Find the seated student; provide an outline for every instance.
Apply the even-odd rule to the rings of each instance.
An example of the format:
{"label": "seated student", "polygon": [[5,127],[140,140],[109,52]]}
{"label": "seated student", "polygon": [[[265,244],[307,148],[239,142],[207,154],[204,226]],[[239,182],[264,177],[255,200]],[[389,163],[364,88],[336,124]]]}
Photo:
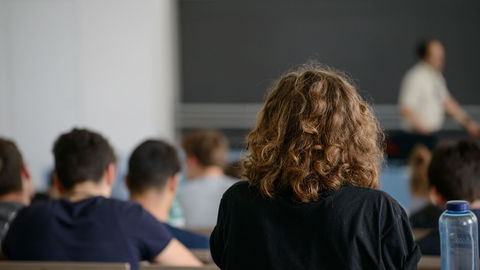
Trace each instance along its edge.
{"label": "seated student", "polygon": [[213,228],[217,217],[218,207],[222,194],[233,184],[238,180],[225,175],[223,170],[226,162],[226,156],[228,152],[228,142],[225,136],[218,130],[198,130],[186,135],[183,139],[182,145],[187,155],[186,168],[187,181],[182,187],[180,201],[184,214],[187,227],[206,228]]}
{"label": "seated student", "polygon": [[177,188],[179,180],[179,172],[181,168],[181,164],[177,156],[176,150],[171,146],[163,141],[155,140],[147,140],[141,144],[135,149],[130,157],[128,165],[129,167],[126,182],[130,192],[131,200],[136,201],[167,227],[172,235],[188,248],[195,249],[209,249],[209,242],[207,237],[184,230],[173,227],[167,224],[170,209],[175,198]]}
{"label": "seated student", "polygon": [[409,217],[412,228],[421,229],[430,229],[438,227],[438,219],[443,212],[443,207],[434,204],[430,196],[431,190],[428,179],[428,169],[432,156],[431,152],[425,145],[419,144],[414,147],[409,159],[409,164],[412,171],[412,175],[410,181],[410,188],[414,197],[414,198],[426,201],[426,206],[415,212]]}
{"label": "seated student", "polygon": [[109,199],[115,175],[115,159],[113,150],[106,139],[99,134],[85,129],[75,129],[60,136],[55,143],[53,150],[55,161],[55,183],[64,198],[57,200],[50,200],[36,203],[20,211],[11,226],[2,244],[4,255],[11,260],[62,261],[119,262],[129,262],[133,270],[138,268],[138,262],[144,260],[170,265],[200,265],[200,263],[184,246],[174,239],[166,227],[136,203]]}
{"label": "seated student", "polygon": [[[480,146],[473,141],[463,140],[453,143],[445,143],[440,145],[434,150],[432,159],[428,171],[428,177],[433,190],[436,204],[444,206],[448,200],[465,200],[470,202],[470,208],[480,220]],[[417,242],[423,255],[440,255],[440,239],[438,226],[428,234]]]}
{"label": "seated student", "polygon": [[249,153],[244,162],[244,174],[249,182],[238,182],[226,191],[221,201],[218,220],[210,239],[211,253],[216,264],[223,269],[416,269],[421,254],[413,239],[406,213],[398,203],[384,192],[377,190],[379,171],[383,156],[381,145],[382,134],[372,110],[361,98],[353,86],[341,75],[325,69],[306,67],[282,77],[274,86],[259,114],[256,125],[247,137],[247,149]]}
{"label": "seated student", "polygon": [[11,141],[0,138],[0,241],[17,212],[25,206],[30,204],[34,191],[33,185],[27,168],[24,163],[22,156],[16,145]]}

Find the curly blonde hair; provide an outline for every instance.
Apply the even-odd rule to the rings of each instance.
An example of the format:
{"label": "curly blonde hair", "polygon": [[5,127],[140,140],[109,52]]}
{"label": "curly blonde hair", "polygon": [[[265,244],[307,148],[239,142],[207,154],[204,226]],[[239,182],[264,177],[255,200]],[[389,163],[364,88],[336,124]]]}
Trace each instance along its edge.
{"label": "curly blonde hair", "polygon": [[302,67],[300,70],[286,74],[275,84],[258,116],[257,123],[247,138],[247,149],[249,153],[243,162],[244,176],[248,179],[250,186],[256,187],[265,197],[272,198],[278,196],[287,197],[293,201],[307,203],[319,199],[319,192],[329,190],[338,190],[342,185],[349,184],[354,186],[374,188],[378,187],[379,168],[383,159],[383,142],[384,136],[370,107],[359,95],[352,84],[341,74],[326,68],[312,67]]}

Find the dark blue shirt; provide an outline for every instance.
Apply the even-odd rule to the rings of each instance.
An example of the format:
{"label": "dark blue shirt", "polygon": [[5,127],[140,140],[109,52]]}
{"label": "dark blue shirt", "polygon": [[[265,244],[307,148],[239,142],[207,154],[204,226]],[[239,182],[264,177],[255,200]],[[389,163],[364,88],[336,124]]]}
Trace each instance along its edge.
{"label": "dark blue shirt", "polygon": [[[425,236],[419,240],[417,242],[423,255],[435,255],[439,256],[440,254],[441,249],[440,242],[440,237],[438,225],[437,226]],[[480,220],[480,209],[472,209],[471,211],[476,215],[478,220]],[[480,232],[480,226],[479,228],[479,234]]]}
{"label": "dark blue shirt", "polygon": [[168,228],[173,237],[180,241],[183,245],[190,249],[209,249],[209,238],[205,236],[177,228],[171,226],[167,224],[165,224]]}
{"label": "dark blue shirt", "polygon": [[163,250],[172,238],[171,234],[165,225],[158,221],[138,204],[136,203],[98,197],[94,197],[73,203],[65,199],[39,202],[20,211],[11,226],[2,244],[4,255],[12,260],[67,261],[114,262],[129,262],[133,270],[138,268],[138,262],[144,260],[152,260]]}

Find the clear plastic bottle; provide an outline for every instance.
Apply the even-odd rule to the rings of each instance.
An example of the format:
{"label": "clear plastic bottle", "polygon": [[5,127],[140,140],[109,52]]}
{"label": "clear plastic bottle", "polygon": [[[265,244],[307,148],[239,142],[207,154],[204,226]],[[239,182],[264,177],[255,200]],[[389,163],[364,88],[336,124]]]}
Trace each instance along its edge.
{"label": "clear plastic bottle", "polygon": [[439,220],[439,225],[441,245],[441,270],[478,270],[479,255],[478,250],[478,227],[477,218],[474,213],[470,211],[468,202],[464,201],[447,201],[447,209],[441,216]]}

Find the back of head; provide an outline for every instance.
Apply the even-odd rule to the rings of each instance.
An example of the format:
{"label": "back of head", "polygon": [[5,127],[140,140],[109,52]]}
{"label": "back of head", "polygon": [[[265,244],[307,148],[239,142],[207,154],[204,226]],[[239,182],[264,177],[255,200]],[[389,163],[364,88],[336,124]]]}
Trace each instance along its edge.
{"label": "back of head", "polygon": [[283,196],[298,202],[310,202],[318,199],[320,191],[335,190],[346,184],[362,187],[377,187],[379,169],[383,155],[380,145],[383,134],[372,111],[345,77],[328,69],[313,67],[306,67],[294,72],[286,74],[273,87],[258,117],[256,125],[247,137],[247,148],[250,152],[244,162],[245,177],[249,180],[250,185],[256,187],[265,197]]}
{"label": "back of head", "polygon": [[131,193],[138,194],[152,188],[159,190],[164,188],[169,178],[170,178],[180,171],[181,165],[175,148],[165,142],[158,140],[147,140],[141,144],[135,149],[130,157],[128,165],[129,166],[128,175],[128,185]]}
{"label": "back of head", "polygon": [[480,147],[476,142],[469,140],[461,140],[454,143],[445,143],[440,145],[434,150],[432,159],[428,171],[428,177],[431,186],[435,187],[439,193],[443,196],[445,200],[466,200],[471,202],[480,199]]}
{"label": "back of head", "polygon": [[209,166],[213,166],[224,167],[226,160],[226,156],[228,152],[228,141],[224,134],[217,130],[205,129],[194,131],[185,136],[182,141],[182,145],[188,157],[189,156],[194,156],[198,160],[199,164],[206,167]]}
{"label": "back of head", "polygon": [[23,163],[22,155],[15,144],[11,141],[4,139],[0,138],[0,196],[13,192],[18,192],[22,191],[22,179],[21,174]]}
{"label": "back of head", "polygon": [[61,135],[56,141],[53,148],[53,152],[55,161],[55,171],[58,177],[60,183],[65,190],[71,190],[77,184],[87,181],[99,182],[107,169],[108,165],[115,162],[115,157],[114,152],[108,141],[101,135],[95,132],[85,129],[75,129],[69,132]]}
{"label": "back of head", "polygon": [[416,48],[416,55],[418,60],[423,60],[427,57],[430,44],[434,42],[439,42],[437,39],[428,37],[429,38],[425,38],[419,41]]}
{"label": "back of head", "polygon": [[419,144],[414,147],[410,155],[409,160],[409,164],[411,168],[412,172],[410,182],[410,187],[413,194],[417,196],[422,197],[427,196],[429,192],[428,169],[432,156],[430,151],[424,144]]}

